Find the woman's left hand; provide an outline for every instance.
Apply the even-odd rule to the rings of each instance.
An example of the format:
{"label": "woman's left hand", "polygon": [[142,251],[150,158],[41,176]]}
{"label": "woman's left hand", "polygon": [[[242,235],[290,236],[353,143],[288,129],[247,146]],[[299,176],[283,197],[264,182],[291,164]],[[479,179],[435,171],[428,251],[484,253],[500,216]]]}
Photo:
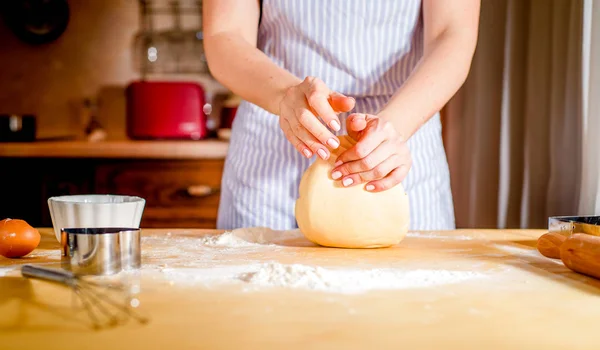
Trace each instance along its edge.
{"label": "woman's left hand", "polygon": [[352,114],[346,119],[348,135],[357,141],[356,145],[340,154],[336,161],[335,166],[331,173],[333,180],[341,180],[345,187],[366,183],[365,190],[372,192],[377,192],[389,189],[402,182],[406,176],[412,164],[412,159],[406,142],[390,122],[375,115],[363,114]]}

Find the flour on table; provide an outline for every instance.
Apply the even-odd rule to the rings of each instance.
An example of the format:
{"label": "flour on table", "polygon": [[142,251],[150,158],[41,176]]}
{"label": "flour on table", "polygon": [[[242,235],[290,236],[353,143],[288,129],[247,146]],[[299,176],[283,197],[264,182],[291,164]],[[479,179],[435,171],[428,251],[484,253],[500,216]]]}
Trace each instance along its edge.
{"label": "flour on table", "polygon": [[[376,290],[394,290],[429,287],[439,285],[462,283],[467,281],[490,278],[488,274],[471,271],[436,269],[411,269],[398,264],[382,266],[367,265],[363,263],[351,268],[312,265],[310,254],[316,253],[312,250],[307,254],[297,247],[311,247],[315,245],[306,239],[299,230],[279,231],[264,228],[235,229],[218,235],[200,237],[183,233],[142,237],[142,269],[130,277],[140,276],[174,285],[186,286],[200,286],[208,288],[218,288],[226,285],[239,287],[243,291],[251,292],[279,288],[345,294],[363,293]],[[36,257],[57,262],[60,258],[60,252],[56,250],[36,251]],[[265,258],[274,259],[279,256],[288,258],[291,254],[302,258],[303,262],[298,264],[285,264],[279,261],[265,260]],[[19,266],[0,268],[0,276],[8,275]],[[448,235],[447,239],[462,239]],[[331,261],[337,263],[342,256]],[[124,277],[131,275],[125,272]],[[421,235],[415,237],[428,238]]]}
{"label": "flour on table", "polygon": [[219,235],[200,238],[201,243],[208,246],[229,247],[245,247],[261,245],[282,245],[291,240],[304,240],[305,245],[312,245],[299,230],[290,230],[282,231],[274,230],[264,227],[255,227],[253,228],[249,228],[237,229],[223,233]]}
{"label": "flour on table", "polygon": [[17,269],[17,267],[8,267],[4,268],[0,268],[0,277],[6,276],[6,275],[12,271]]}
{"label": "flour on table", "polygon": [[225,247],[245,247],[259,245],[261,244],[259,243],[250,242],[238,236],[232,232],[226,232],[219,235],[213,236],[209,236],[203,237],[199,239],[201,243],[208,246]]}
{"label": "flour on table", "polygon": [[238,265],[185,269],[161,269],[162,275],[172,283],[194,285],[204,285],[208,287],[229,284],[241,284],[246,291],[256,291],[274,287],[345,294],[363,293],[375,290],[393,290],[419,288],[465,282],[469,280],[488,278],[484,274],[470,271],[431,270],[425,269],[410,270],[388,269],[334,269],[298,264],[283,264],[275,262],[244,265]]}
{"label": "flour on table", "polygon": [[245,273],[238,276],[240,280],[253,285],[262,286],[270,286],[287,287],[320,290],[326,290],[331,288],[331,282],[328,280],[326,270],[320,267],[314,267],[297,264],[285,265],[272,262],[261,266],[255,271]]}
{"label": "flour on table", "polygon": [[469,271],[430,270],[419,269],[415,270],[383,269],[379,268],[369,269],[330,269],[297,264],[285,265],[274,262],[263,265],[256,271],[238,276],[242,281],[257,287],[281,287],[340,293],[360,293],[375,290],[384,290],[418,288],[463,282],[468,280],[485,277],[485,275]]}
{"label": "flour on table", "polygon": [[[285,264],[275,261],[265,261],[263,256],[277,252],[281,255],[288,247],[315,246],[312,242],[308,241],[299,230],[279,231],[261,227],[238,229],[217,235],[198,237],[187,236],[155,237],[147,237],[144,242],[153,246],[152,252],[145,255],[144,274],[152,278],[166,280],[168,284],[204,286],[210,288],[225,285],[237,285],[248,291],[255,291],[270,288],[284,288],[345,294],[362,293],[374,290],[406,289],[458,283],[475,279],[487,278],[485,274],[469,271],[458,271],[427,269],[379,268],[372,266],[364,266],[353,268],[334,268],[304,264]],[[290,254],[299,254],[297,250]]]}

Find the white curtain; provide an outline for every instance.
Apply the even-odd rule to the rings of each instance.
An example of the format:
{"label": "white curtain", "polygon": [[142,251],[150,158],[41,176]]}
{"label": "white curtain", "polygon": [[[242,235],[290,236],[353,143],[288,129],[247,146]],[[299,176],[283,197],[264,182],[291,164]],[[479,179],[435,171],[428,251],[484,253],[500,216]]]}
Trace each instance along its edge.
{"label": "white curtain", "polygon": [[[582,148],[582,37],[584,0],[482,0],[479,40],[471,71],[464,85],[443,112],[444,138],[450,168],[457,227],[500,228],[547,228],[548,217],[555,215],[573,215],[577,213],[580,199]],[[589,180],[598,189],[598,157],[594,174]],[[598,156],[600,147],[588,147],[586,157]],[[587,130],[600,130],[599,125],[593,127],[591,118]],[[596,123],[600,123],[600,116],[596,113]],[[600,56],[596,54],[595,61],[599,62]],[[594,5],[597,9],[599,0]]]}
{"label": "white curtain", "polygon": [[585,0],[584,8],[583,53],[582,67],[583,77],[583,122],[584,128],[582,153],[583,155],[582,182],[579,207],[579,214],[584,215],[600,215],[600,93],[600,1]]}

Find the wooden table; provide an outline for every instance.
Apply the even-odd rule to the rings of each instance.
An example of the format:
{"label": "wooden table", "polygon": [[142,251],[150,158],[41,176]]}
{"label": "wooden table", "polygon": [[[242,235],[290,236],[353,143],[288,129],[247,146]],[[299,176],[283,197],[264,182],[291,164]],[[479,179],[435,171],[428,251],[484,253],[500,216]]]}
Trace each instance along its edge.
{"label": "wooden table", "polygon": [[[141,275],[140,311],[149,317],[150,323],[143,325],[134,322],[108,329],[91,330],[82,310],[73,308],[71,292],[61,286],[21,278],[18,270],[6,270],[19,264],[38,263],[53,266],[59,259],[57,244],[50,230],[42,228],[43,242],[30,258],[0,262],[0,321],[0,349],[185,349],[307,349],[403,348],[413,349],[600,349],[600,282],[572,272],[558,262],[542,257],[535,249],[535,241],[542,231],[512,230],[466,230],[413,233],[396,247],[376,250],[351,250],[314,247],[300,240],[254,249],[232,248],[221,254],[194,253],[200,237],[219,233],[215,231],[189,230],[144,230],[144,268]],[[355,294],[340,294],[289,288],[267,287],[249,291],[239,283],[219,285],[192,283],[183,279],[163,278],[148,266],[167,267],[172,273],[215,261],[225,263],[235,260],[239,262],[273,261],[328,267],[380,268],[393,266],[410,270],[470,271],[479,274],[480,278],[439,285],[373,291]]]}

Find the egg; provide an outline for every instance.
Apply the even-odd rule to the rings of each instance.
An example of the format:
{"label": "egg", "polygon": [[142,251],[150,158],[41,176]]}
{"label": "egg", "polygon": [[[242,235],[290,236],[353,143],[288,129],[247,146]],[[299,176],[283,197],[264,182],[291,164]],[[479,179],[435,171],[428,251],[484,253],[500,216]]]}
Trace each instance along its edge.
{"label": "egg", "polygon": [[24,220],[8,218],[0,221],[0,255],[1,255],[7,258],[15,258],[22,257],[30,253],[39,245],[41,238],[39,231],[31,226]]}

